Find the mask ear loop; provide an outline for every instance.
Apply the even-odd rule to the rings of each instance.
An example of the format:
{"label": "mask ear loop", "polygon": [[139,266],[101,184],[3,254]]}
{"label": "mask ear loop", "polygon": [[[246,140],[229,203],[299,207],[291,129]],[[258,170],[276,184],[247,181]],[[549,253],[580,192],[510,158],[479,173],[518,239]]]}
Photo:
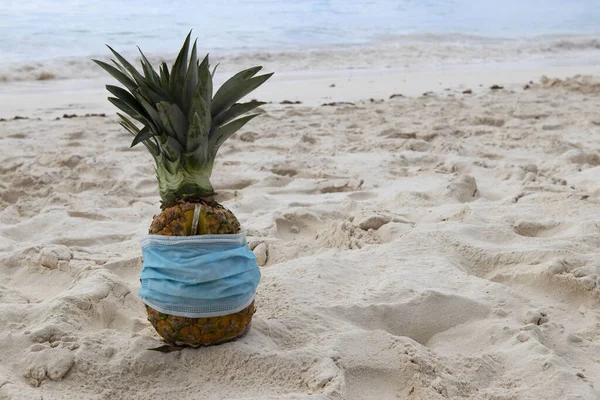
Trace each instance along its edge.
{"label": "mask ear loop", "polygon": [[198,226],[199,219],[202,205],[197,203],[196,205],[195,203],[195,208],[194,213],[192,226],[191,235],[195,235],[197,234]]}

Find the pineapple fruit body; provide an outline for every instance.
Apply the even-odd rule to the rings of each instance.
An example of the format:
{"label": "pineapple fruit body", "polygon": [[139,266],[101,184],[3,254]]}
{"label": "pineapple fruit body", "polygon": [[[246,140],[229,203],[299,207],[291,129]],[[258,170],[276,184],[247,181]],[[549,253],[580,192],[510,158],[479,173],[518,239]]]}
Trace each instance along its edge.
{"label": "pineapple fruit body", "polygon": [[[248,307],[236,313],[216,317],[202,318],[194,318],[170,315],[160,312],[146,305],[148,319],[155,329],[166,343],[179,345],[183,344],[192,346],[220,344],[237,338],[245,334],[249,330],[253,315],[255,311],[254,301]],[[160,214],[154,217],[149,233],[153,235],[176,236],[184,236],[208,234],[236,234],[240,232],[240,224],[232,212],[217,202],[209,200],[200,202],[201,208],[196,232],[192,232],[194,210],[197,203],[183,202],[167,208]]]}

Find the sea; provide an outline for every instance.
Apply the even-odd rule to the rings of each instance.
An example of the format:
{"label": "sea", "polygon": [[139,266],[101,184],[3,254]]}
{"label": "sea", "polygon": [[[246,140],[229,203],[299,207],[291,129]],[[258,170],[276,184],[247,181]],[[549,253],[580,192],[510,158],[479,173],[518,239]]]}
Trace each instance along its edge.
{"label": "sea", "polygon": [[[374,64],[366,58],[382,59],[385,65],[393,64],[396,56],[411,60],[420,54],[434,61],[456,58],[500,58],[508,51],[513,58],[548,53],[569,57],[569,52],[600,52],[600,0],[213,0],[209,1],[187,0],[0,0],[0,81],[28,79],[44,68],[54,71],[49,75],[62,73],[58,65],[78,65],[78,60],[109,56],[105,44],[109,44],[124,55],[136,55],[138,46],[152,57],[173,58],[188,32],[198,39],[199,51],[220,55],[288,54],[289,68],[297,61],[300,68],[305,67],[303,54],[316,51],[327,53],[347,49],[383,47],[378,51],[364,51],[361,65]],[[78,68],[71,68],[68,73],[78,73]]]}

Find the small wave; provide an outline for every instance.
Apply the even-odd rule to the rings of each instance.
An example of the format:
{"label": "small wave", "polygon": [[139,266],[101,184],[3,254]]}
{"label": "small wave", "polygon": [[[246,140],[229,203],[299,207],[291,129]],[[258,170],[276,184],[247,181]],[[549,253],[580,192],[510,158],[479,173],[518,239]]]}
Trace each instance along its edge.
{"label": "small wave", "polygon": [[563,79],[553,78],[549,78],[545,76],[542,77],[538,86],[548,89],[552,89],[561,88],[569,91],[578,92],[586,94],[600,94],[600,81],[597,77],[584,75],[575,75],[575,76]]}
{"label": "small wave", "polygon": [[40,62],[9,64],[0,65],[0,83],[31,81],[49,81],[54,80],[96,78],[102,74],[99,69],[90,59],[79,59],[57,60]]}
{"label": "small wave", "polygon": [[600,50],[600,40],[594,38],[584,39],[562,39],[550,42],[541,46],[541,51],[552,52],[562,52],[576,50]]}
{"label": "small wave", "polygon": [[36,80],[42,81],[45,80],[53,80],[57,78],[55,74],[51,72],[43,71],[37,75]]}
{"label": "small wave", "polygon": [[[254,51],[222,53],[211,53],[211,61],[223,65],[218,69],[221,74],[255,65],[263,65],[267,70],[283,72],[349,70],[395,69],[420,70],[436,67],[504,62],[508,63],[542,59],[555,60],[570,60],[574,63],[590,63],[600,58],[600,39],[593,37],[541,37],[533,39],[488,38],[462,35],[405,35],[399,36],[380,37],[376,42],[362,45],[349,45],[329,46],[310,50]],[[100,78],[107,74],[90,60],[96,58],[108,61],[107,55],[93,57],[63,59],[17,64],[0,64],[0,84],[7,82]],[[175,53],[167,56],[155,55],[150,57],[151,62],[156,66],[164,60],[171,66]],[[135,65],[140,65],[137,56],[129,59]]]}

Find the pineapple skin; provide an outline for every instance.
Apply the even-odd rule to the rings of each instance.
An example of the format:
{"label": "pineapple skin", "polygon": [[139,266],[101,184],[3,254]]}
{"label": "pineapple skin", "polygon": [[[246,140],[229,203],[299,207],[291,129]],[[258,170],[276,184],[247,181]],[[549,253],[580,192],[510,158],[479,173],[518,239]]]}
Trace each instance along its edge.
{"label": "pineapple skin", "polygon": [[[220,344],[237,338],[245,334],[250,327],[251,320],[255,312],[254,301],[248,307],[236,313],[218,317],[200,318],[194,318],[175,316],[159,312],[146,305],[148,320],[166,343],[174,345],[184,344],[194,346]],[[240,232],[240,223],[232,212],[215,201],[206,201],[200,200],[196,203],[181,202],[165,209],[153,218],[149,233],[154,235],[175,236],[184,236],[208,234],[235,234]],[[197,203],[202,205],[198,226],[198,232],[191,233],[194,210]]]}
{"label": "pineapple skin", "polygon": [[236,313],[218,317],[202,318],[192,318],[168,315],[157,311],[146,305],[148,319],[158,333],[164,340],[167,344],[174,345],[207,346],[219,344],[233,340],[245,334],[250,327],[251,320],[255,310],[253,301],[248,307],[241,311]]}
{"label": "pineapple skin", "polygon": [[[169,236],[183,236],[213,234],[237,234],[241,231],[240,223],[232,212],[217,202],[208,200],[208,201],[200,200],[194,203],[186,201],[183,201],[164,209],[161,214],[154,216],[152,223],[149,230],[149,234]],[[191,232],[194,211],[196,203],[201,205],[201,210],[198,225],[198,231],[194,233]]]}

